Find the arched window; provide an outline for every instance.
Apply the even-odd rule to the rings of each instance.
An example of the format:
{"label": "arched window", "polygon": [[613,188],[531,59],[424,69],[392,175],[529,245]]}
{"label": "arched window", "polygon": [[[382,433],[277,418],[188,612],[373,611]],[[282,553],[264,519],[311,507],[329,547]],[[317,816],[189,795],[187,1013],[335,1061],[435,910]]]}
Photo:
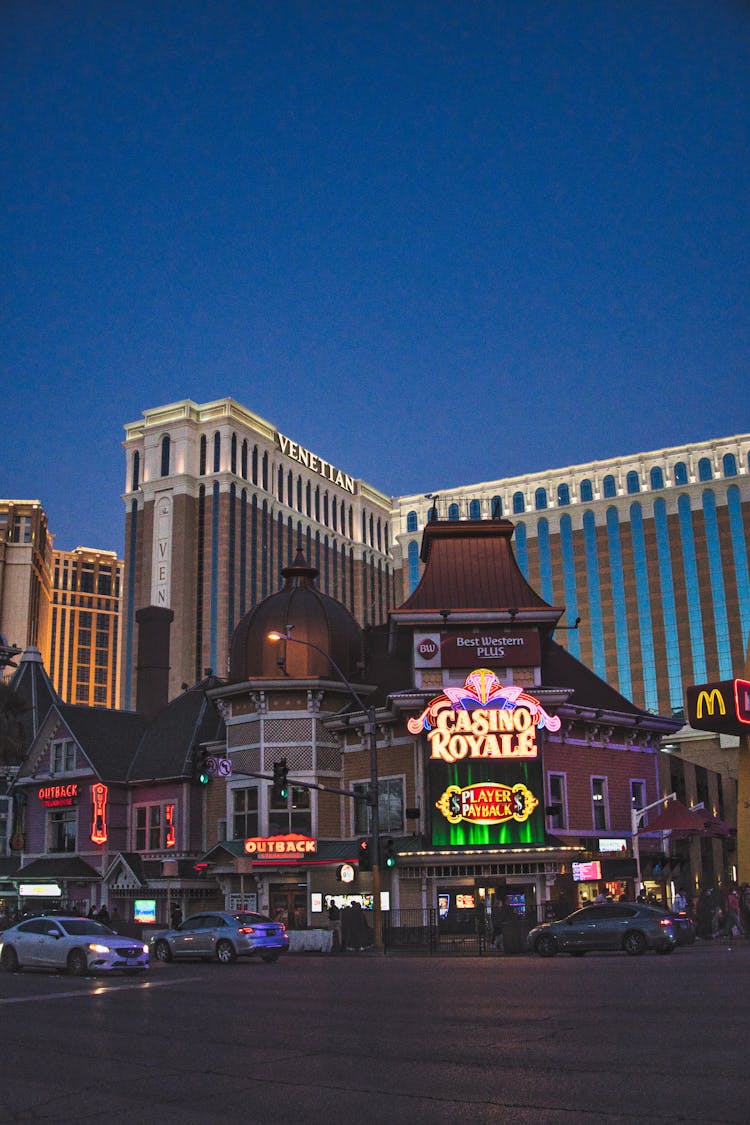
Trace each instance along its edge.
{"label": "arched window", "polygon": [[438,517],[437,505],[434,499],[431,507],[428,512],[428,522],[432,522],[437,521]]}
{"label": "arched window", "polygon": [[314,504],[315,518],[317,522],[320,522],[320,490],[319,486],[316,486],[314,496]]}
{"label": "arched window", "polygon": [[660,490],[664,488],[664,477],[662,468],[658,466],[651,467],[650,476],[650,482],[652,490]]}
{"label": "arched window", "polygon": [[213,447],[213,472],[216,473],[220,471],[220,466],[221,444],[220,434],[217,431],[214,436]]}
{"label": "arched window", "polygon": [[312,489],[311,482],[307,480],[306,487],[306,513],[308,517],[311,516],[312,506]]}
{"label": "arched window", "polygon": [[277,471],[277,494],[279,502],[283,503],[284,495],[284,475],[283,468],[280,464]]}
{"label": "arched window", "polygon": [[724,455],[723,460],[723,469],[724,477],[733,477],[737,475],[737,468],[736,459],[734,455],[730,453]]}
{"label": "arched window", "polygon": [[367,531],[367,521],[366,512],[363,510],[361,514],[361,538],[363,543],[366,543]]}
{"label": "arched window", "polygon": [[640,481],[638,471],[632,470],[627,473],[626,480],[626,489],[628,494],[634,494],[640,492]]}
{"label": "arched window", "polygon": [[237,437],[235,433],[232,433],[230,450],[231,466],[231,472],[236,475],[237,472]]}
{"label": "arched window", "polygon": [[289,508],[293,508],[294,490],[293,472],[290,469],[287,474],[287,505]]}
{"label": "arched window", "polygon": [[389,553],[389,524],[386,522],[384,526],[384,547],[385,553]]}
{"label": "arched window", "polygon": [[170,439],[168,435],[166,435],[162,438],[161,447],[161,476],[165,477],[169,475],[170,467]]}
{"label": "arched window", "polygon": [[297,495],[297,502],[296,507],[298,512],[302,512],[303,505],[302,494],[302,479],[299,474],[297,477],[296,491]]}
{"label": "arched window", "polygon": [[675,485],[687,485],[688,481],[688,477],[686,464],[680,461],[674,464],[673,470]]}
{"label": "arched window", "polygon": [[558,485],[557,492],[557,504],[561,507],[570,505],[570,491],[567,483],[562,484]]}
{"label": "arched window", "polygon": [[369,523],[369,544],[374,547],[375,543],[374,534],[374,519],[373,514],[370,514]]}
{"label": "arched window", "polygon": [[481,505],[479,500],[475,499],[470,502],[469,511],[469,518],[473,520],[477,520],[481,519]]}
{"label": "arched window", "polygon": [[412,540],[409,544],[408,551],[409,593],[413,592],[417,585],[419,580],[419,547],[416,541]]}
{"label": "arched window", "polygon": [[616,496],[616,484],[615,477],[611,474],[609,474],[604,477],[603,484],[603,494],[605,498],[612,498]]}
{"label": "arched window", "polygon": [[416,511],[412,510],[407,515],[407,532],[416,532],[418,527],[417,515]]}
{"label": "arched window", "polygon": [[337,531],[338,529],[338,506],[336,497],[333,497],[331,506],[332,520],[332,525],[334,530]]}
{"label": "arched window", "polygon": [[713,477],[711,462],[709,458],[704,457],[699,460],[698,467],[698,476],[700,481],[710,481]]}
{"label": "arched window", "polygon": [[268,453],[264,451],[262,462],[262,488],[266,491],[268,491],[269,483],[269,479],[268,475],[269,465]]}
{"label": "arched window", "polygon": [[139,487],[140,457],[139,451],[135,451],[134,454],[132,464],[131,491],[136,491]]}
{"label": "arched window", "polygon": [[378,519],[376,527],[377,527],[377,546],[378,550],[382,550],[382,524],[380,519]]}
{"label": "arched window", "polygon": [[448,513],[448,520],[455,521],[459,520],[459,506],[456,502],[449,504]]}
{"label": "arched window", "polygon": [[525,512],[525,502],[523,492],[519,491],[513,494],[512,506],[514,514],[519,514]]}
{"label": "arched window", "polygon": [[207,462],[207,440],[205,435],[201,435],[199,449],[199,475],[205,475]]}
{"label": "arched window", "polygon": [[257,445],[253,447],[252,458],[252,482],[257,485],[258,483],[258,448]]}
{"label": "arched window", "polygon": [[540,487],[535,490],[535,510],[543,510],[547,508],[547,493],[545,488]]}
{"label": "arched window", "polygon": [[248,470],[248,446],[246,438],[242,443],[241,452],[241,475],[244,480],[247,480]]}
{"label": "arched window", "polygon": [[593,494],[592,483],[590,479],[586,478],[580,482],[580,496],[581,502],[593,502]]}
{"label": "arched window", "polygon": [[503,511],[502,504],[502,500],[500,496],[494,496],[491,501],[491,515],[493,519],[497,519],[502,518]]}
{"label": "arched window", "polygon": [[329,492],[325,491],[323,497],[323,522],[327,527],[329,523],[329,498],[328,493]]}

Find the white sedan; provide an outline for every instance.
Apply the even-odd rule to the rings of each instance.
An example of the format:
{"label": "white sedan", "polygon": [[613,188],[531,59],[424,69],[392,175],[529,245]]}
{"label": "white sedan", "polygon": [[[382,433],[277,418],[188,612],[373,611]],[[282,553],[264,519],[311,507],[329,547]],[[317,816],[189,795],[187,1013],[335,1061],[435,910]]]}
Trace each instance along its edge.
{"label": "white sedan", "polygon": [[117,934],[107,926],[93,919],[74,916],[49,915],[29,918],[0,933],[0,963],[7,972],[16,972],[26,967],[65,970],[73,975],[115,970],[133,972],[145,970],[149,963],[148,947],[139,940]]}

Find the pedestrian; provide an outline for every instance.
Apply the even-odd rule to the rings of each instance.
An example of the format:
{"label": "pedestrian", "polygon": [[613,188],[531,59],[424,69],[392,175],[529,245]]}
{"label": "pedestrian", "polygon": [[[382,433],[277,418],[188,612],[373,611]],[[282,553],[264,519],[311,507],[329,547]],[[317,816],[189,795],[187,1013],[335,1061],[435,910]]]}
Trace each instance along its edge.
{"label": "pedestrian", "polygon": [[722,922],[719,935],[729,937],[736,936],[740,936],[741,931],[739,913],[740,912],[738,895],[734,887],[730,887],[725,899],[724,906],[722,913]]}
{"label": "pedestrian", "polygon": [[675,894],[673,901],[672,909],[674,914],[679,914],[685,912],[687,907],[687,900],[684,893],[684,889],[680,887]]}
{"label": "pedestrian", "polygon": [[104,924],[108,924],[109,920],[109,913],[106,904],[102,904],[101,908],[96,916],[97,920]]}
{"label": "pedestrian", "polygon": [[607,902],[607,895],[605,890],[601,890],[594,899],[594,904],[602,904]]}
{"label": "pedestrian", "polygon": [[739,898],[740,908],[741,927],[746,937],[750,937],[750,884],[744,882],[740,888]]}

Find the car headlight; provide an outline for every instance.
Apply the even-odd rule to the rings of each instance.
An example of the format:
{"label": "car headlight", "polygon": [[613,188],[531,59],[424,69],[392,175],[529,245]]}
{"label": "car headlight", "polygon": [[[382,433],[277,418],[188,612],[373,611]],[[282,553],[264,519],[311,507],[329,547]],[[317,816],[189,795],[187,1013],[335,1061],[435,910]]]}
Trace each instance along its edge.
{"label": "car headlight", "polygon": [[101,944],[95,943],[90,943],[88,947],[91,952],[102,954],[106,954],[111,952],[110,947]]}
{"label": "car headlight", "polygon": [[146,955],[149,951],[148,945],[144,944],[143,946],[142,944],[142,952]]}

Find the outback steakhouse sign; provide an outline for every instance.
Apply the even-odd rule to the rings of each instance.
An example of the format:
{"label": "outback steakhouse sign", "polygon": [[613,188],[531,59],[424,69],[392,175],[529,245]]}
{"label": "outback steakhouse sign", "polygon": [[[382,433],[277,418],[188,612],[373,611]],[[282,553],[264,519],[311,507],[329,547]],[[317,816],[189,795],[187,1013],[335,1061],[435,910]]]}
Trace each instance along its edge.
{"label": "outback steakhouse sign", "polygon": [[317,851],[317,840],[294,833],[270,837],[256,837],[244,839],[244,851],[254,859],[271,859],[295,857],[313,854]]}
{"label": "outback steakhouse sign", "polygon": [[64,785],[57,785],[41,787],[37,792],[37,796],[41,803],[47,807],[71,806],[79,795],[79,787],[77,783],[69,783]]}

